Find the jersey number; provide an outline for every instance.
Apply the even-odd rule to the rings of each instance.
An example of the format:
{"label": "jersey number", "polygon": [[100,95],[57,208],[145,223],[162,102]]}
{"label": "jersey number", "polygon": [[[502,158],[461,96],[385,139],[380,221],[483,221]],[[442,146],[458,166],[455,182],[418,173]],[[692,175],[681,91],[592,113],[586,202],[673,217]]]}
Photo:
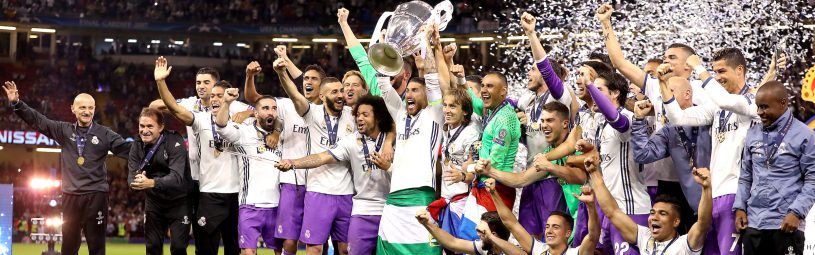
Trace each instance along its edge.
{"label": "jersey number", "polygon": [[615,254],[617,254],[621,255],[628,251],[629,249],[629,244],[626,242],[622,242],[624,243],[615,243],[614,246]]}
{"label": "jersey number", "polygon": [[738,233],[734,233],[730,235],[735,238],[734,239],[730,249],[730,252],[734,252],[740,237],[740,234]]}

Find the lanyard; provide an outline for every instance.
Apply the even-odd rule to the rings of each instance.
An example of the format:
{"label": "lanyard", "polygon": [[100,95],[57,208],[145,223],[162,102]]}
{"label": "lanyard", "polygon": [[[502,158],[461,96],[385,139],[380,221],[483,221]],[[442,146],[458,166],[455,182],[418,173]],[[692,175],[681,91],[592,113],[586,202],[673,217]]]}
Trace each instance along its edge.
{"label": "lanyard", "polygon": [[90,131],[93,125],[93,121],[91,123],[87,130],[84,134],[80,134],[79,131],[78,124],[74,125],[76,140],[78,155],[81,157],[85,156],[84,155],[84,149],[86,142],[86,137],[87,135]]}
{"label": "lanyard", "polygon": [[[405,139],[408,139],[413,128],[418,121],[418,118],[421,113],[421,111],[416,114],[416,117],[412,117],[408,114],[407,113],[405,128]],[[414,123],[411,119],[416,118],[416,120]]]}
{"label": "lanyard", "polygon": [[691,137],[688,137],[683,127],[677,125],[676,129],[679,135],[679,140],[681,145],[685,150],[689,158],[689,164],[691,169],[693,168],[696,149],[696,145],[698,134],[698,127],[691,127]]}
{"label": "lanyard", "polygon": [[223,151],[223,141],[219,135],[216,131],[216,123],[214,119],[215,118],[211,116],[211,130],[216,151]]}
{"label": "lanyard", "polygon": [[[362,141],[363,151],[365,160],[369,168],[369,172],[373,167],[373,163],[370,161],[369,156],[369,149],[368,149],[366,136],[363,134],[361,139]],[[376,140],[375,149],[376,152],[379,152],[383,144],[384,138],[381,131]]]}
{"label": "lanyard", "polygon": [[341,112],[340,114],[337,118],[336,122],[332,126],[329,115],[328,115],[327,111],[324,111],[324,118],[329,137],[329,145],[333,146],[336,142],[337,138],[337,134],[338,126],[342,116]]}
{"label": "lanyard", "polygon": [[550,95],[550,91],[547,90],[542,96],[537,98],[536,101],[537,101],[537,105],[531,110],[531,121],[537,122],[540,118],[540,116],[542,112],[542,107],[548,99]]}
{"label": "lanyard", "polygon": [[[661,255],[664,255],[667,250],[678,238],[678,233],[676,233],[676,236],[667,244],[663,250],[662,249]],[[652,251],[652,255],[656,255],[656,247],[654,247],[654,248]],[[652,236],[651,240],[652,242],[656,242],[655,241]]]}
{"label": "lanyard", "polygon": [[149,163],[153,157],[158,148],[159,148],[165,137],[164,134],[162,134],[152,148],[145,157],[142,162],[139,166],[138,170],[143,170]]}
{"label": "lanyard", "polygon": [[501,103],[501,104],[496,107],[494,111],[493,111],[483,120],[482,124],[483,129],[486,129],[487,126],[493,117],[495,117],[500,110],[509,103],[505,100]]}
{"label": "lanyard", "polygon": [[770,130],[763,132],[763,141],[765,146],[766,164],[769,169],[769,165],[777,152],[784,138],[788,132],[792,125],[793,116],[788,116],[788,119],[784,126],[780,129],[778,135],[774,138],[772,143],[768,143]]}
{"label": "lanyard", "polygon": [[463,130],[464,129],[464,125],[460,125],[453,134],[453,135],[449,137],[449,139],[444,145],[444,150],[445,156],[448,160],[450,158],[449,145],[455,142],[455,141]]}
{"label": "lanyard", "polygon": [[[734,112],[730,111],[726,111],[728,112],[726,116],[725,117],[725,112],[726,112],[723,108],[720,112],[719,119],[719,124],[718,131],[719,133],[723,133],[726,131],[727,123]],[[744,95],[747,91],[748,86],[745,85],[739,93],[739,94]]]}

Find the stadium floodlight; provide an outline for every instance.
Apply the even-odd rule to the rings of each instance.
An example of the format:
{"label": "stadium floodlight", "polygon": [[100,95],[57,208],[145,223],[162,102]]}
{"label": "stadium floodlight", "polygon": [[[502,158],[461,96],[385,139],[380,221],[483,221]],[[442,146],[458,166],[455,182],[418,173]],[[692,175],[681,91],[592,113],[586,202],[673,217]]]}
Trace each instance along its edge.
{"label": "stadium floodlight", "polygon": [[361,43],[367,43],[371,42],[371,39],[363,39],[361,38],[357,40]]}
{"label": "stadium floodlight", "polygon": [[476,42],[485,42],[492,41],[495,39],[492,37],[471,37],[470,36],[469,41]]}
{"label": "stadium floodlight", "polygon": [[294,49],[309,49],[312,47],[309,45],[295,45],[290,48]]}
{"label": "stadium floodlight", "polygon": [[213,44],[211,45],[218,47],[223,46],[223,43],[221,42],[213,42]]}
{"label": "stadium floodlight", "polygon": [[137,43],[137,39],[128,39],[127,42],[130,43]]}
{"label": "stadium floodlight", "polygon": [[61,186],[61,182],[58,180],[47,179],[33,178],[30,182],[30,187],[34,189],[44,189],[57,188]]}
{"label": "stadium floodlight", "polygon": [[184,43],[184,41],[174,41],[174,44],[179,45],[183,45]]}
{"label": "stadium floodlight", "polygon": [[3,150],[5,148],[2,146],[0,146],[0,150]]}
{"label": "stadium floodlight", "polygon": [[511,41],[518,40],[527,40],[528,38],[527,36],[523,35],[519,36],[508,36],[507,39]]}
{"label": "stadium floodlight", "polygon": [[273,38],[272,41],[275,42],[298,42],[298,39],[296,38]]}
{"label": "stadium floodlight", "polygon": [[105,37],[104,42],[114,42],[114,39],[112,38],[106,38]]}
{"label": "stadium floodlight", "polygon": [[35,34],[32,34],[30,35],[29,36],[30,39],[35,39],[39,38],[39,36]]}
{"label": "stadium floodlight", "polygon": [[237,42],[236,47],[245,47],[248,46],[244,43],[238,43]]}
{"label": "stadium floodlight", "polygon": [[461,45],[460,48],[463,49],[468,49],[471,47],[468,45]]}
{"label": "stadium floodlight", "polygon": [[315,38],[311,40],[313,41],[311,42],[320,43],[336,43],[338,40],[335,38]]}
{"label": "stadium floodlight", "polygon": [[440,38],[440,42],[454,42],[457,40],[454,38]]}
{"label": "stadium floodlight", "polygon": [[37,153],[38,152],[55,153],[61,153],[61,149],[59,148],[36,148]]}
{"label": "stadium floodlight", "polygon": [[45,28],[31,28],[31,32],[48,33],[55,33],[56,31],[55,29]]}
{"label": "stadium floodlight", "polygon": [[160,42],[160,40],[151,40],[151,43],[154,44],[159,44]]}
{"label": "stadium floodlight", "polygon": [[0,30],[2,30],[15,31],[16,29],[16,27],[12,26],[0,26]]}
{"label": "stadium floodlight", "polygon": [[59,227],[60,226],[64,223],[62,219],[57,217],[52,217],[54,218],[47,218],[45,222],[47,226]]}

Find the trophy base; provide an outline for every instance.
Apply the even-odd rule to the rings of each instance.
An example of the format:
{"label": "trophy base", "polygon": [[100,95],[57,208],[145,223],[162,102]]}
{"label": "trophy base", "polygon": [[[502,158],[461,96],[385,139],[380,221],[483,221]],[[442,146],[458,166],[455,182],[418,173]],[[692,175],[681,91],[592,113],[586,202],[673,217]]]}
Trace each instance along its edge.
{"label": "trophy base", "polygon": [[368,55],[369,61],[374,69],[379,73],[390,76],[396,76],[402,71],[404,63],[402,56],[402,51],[394,45],[389,43],[377,43],[369,46]]}

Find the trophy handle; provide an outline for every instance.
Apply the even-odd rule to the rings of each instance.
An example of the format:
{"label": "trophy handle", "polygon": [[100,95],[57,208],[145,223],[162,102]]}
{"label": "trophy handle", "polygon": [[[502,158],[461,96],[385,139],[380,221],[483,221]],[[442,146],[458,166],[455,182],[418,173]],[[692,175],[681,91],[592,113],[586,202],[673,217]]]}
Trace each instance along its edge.
{"label": "trophy handle", "polygon": [[382,15],[378,20],[374,30],[373,34],[369,43],[369,47],[374,44],[378,42],[382,28],[382,27],[387,19],[388,20],[394,13],[395,12],[384,12]]}
{"label": "trophy handle", "polygon": [[453,7],[452,3],[448,0],[444,0],[446,1],[441,2],[434,7],[433,11],[433,15],[430,20],[439,24],[439,31],[442,31],[446,29],[447,24],[451,21],[452,17]]}

